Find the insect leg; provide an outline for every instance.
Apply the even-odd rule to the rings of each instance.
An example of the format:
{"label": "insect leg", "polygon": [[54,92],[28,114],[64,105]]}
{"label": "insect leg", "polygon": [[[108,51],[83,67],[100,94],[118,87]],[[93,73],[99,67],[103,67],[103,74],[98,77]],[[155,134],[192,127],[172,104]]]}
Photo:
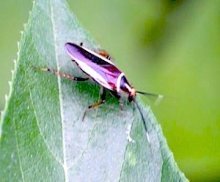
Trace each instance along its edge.
{"label": "insect leg", "polygon": [[115,91],[111,91],[110,93],[119,100],[120,109],[123,110],[123,108],[124,104],[123,106],[123,101],[120,95],[116,92]]}
{"label": "insect leg", "polygon": [[48,72],[53,74],[57,76],[59,76],[66,79],[74,81],[85,81],[89,79],[90,78],[87,78],[75,77],[69,74],[58,71],[53,69],[47,68],[40,68],[41,71]]}
{"label": "insect leg", "polygon": [[93,109],[97,108],[104,103],[105,103],[106,95],[106,89],[102,87],[101,86],[100,93],[100,100],[93,104],[89,105],[87,109],[85,110],[82,121],[83,121],[85,117],[87,112],[91,109]]}

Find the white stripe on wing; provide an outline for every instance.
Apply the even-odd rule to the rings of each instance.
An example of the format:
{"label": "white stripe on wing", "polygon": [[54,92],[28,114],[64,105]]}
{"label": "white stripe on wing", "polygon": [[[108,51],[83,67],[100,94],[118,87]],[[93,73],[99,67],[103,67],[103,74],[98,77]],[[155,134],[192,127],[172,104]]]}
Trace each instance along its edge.
{"label": "white stripe on wing", "polygon": [[110,90],[112,90],[111,84],[110,86],[107,81],[96,71],[89,66],[85,63],[76,59],[75,60],[78,64],[81,69],[86,73],[89,75],[101,85],[106,88]]}
{"label": "white stripe on wing", "polygon": [[117,81],[117,85],[116,86],[118,94],[119,93],[121,89],[120,86],[121,80],[124,75],[124,73],[121,73],[118,78]]}

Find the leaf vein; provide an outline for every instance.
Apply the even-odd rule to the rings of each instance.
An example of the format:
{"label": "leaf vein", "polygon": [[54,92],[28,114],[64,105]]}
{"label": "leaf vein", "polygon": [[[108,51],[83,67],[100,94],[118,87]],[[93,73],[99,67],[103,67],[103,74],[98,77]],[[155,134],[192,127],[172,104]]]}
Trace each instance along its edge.
{"label": "leaf vein", "polygon": [[18,158],[20,171],[21,171],[22,181],[24,182],[25,181],[24,178],[24,173],[21,162],[20,151],[18,141],[17,133],[15,121],[13,119],[13,121],[15,132],[16,147],[17,151]]}
{"label": "leaf vein", "polygon": [[48,142],[47,142],[41,129],[40,130],[40,126],[37,115],[34,105],[32,97],[31,91],[29,90],[31,102],[34,112],[34,115],[36,119],[36,121],[40,135],[42,136],[43,141],[45,144],[48,150],[51,154],[54,159],[62,166],[63,166],[63,164],[56,156],[52,151],[53,151],[49,146]]}

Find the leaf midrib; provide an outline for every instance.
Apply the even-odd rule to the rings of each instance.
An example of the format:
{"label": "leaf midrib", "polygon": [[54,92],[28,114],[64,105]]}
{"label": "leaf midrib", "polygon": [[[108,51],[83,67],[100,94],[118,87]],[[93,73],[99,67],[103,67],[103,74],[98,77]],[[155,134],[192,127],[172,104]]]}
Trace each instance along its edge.
{"label": "leaf midrib", "polygon": [[[67,170],[68,170],[67,162],[66,157],[66,146],[64,137],[65,135],[64,124],[63,107],[62,108],[63,104],[62,94],[61,79],[59,75],[57,78],[58,85],[59,99],[60,116],[62,129],[62,136],[63,158],[63,164],[62,166],[64,171],[65,181],[69,181],[68,178]],[[54,51],[56,63],[57,70],[60,71],[60,68],[58,58],[58,54],[57,39],[56,32],[55,19],[54,14],[53,3],[51,3],[51,0],[49,0],[49,4],[50,8],[52,29],[53,39]]]}

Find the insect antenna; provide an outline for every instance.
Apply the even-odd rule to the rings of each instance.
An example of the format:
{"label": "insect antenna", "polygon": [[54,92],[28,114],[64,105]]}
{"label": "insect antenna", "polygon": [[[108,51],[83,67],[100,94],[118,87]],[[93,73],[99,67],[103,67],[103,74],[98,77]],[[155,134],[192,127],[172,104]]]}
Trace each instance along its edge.
{"label": "insect antenna", "polygon": [[151,93],[140,91],[136,91],[136,93],[140,93],[139,94],[154,98],[155,99],[156,99],[155,103],[156,105],[160,103],[160,102],[164,97],[164,95],[159,94]]}
{"label": "insect antenna", "polygon": [[144,130],[145,129],[148,142],[150,142],[150,139],[148,130],[146,125],[146,121],[140,107],[137,101],[136,100],[135,98],[134,100],[133,100],[141,116],[142,121],[144,126]]}

